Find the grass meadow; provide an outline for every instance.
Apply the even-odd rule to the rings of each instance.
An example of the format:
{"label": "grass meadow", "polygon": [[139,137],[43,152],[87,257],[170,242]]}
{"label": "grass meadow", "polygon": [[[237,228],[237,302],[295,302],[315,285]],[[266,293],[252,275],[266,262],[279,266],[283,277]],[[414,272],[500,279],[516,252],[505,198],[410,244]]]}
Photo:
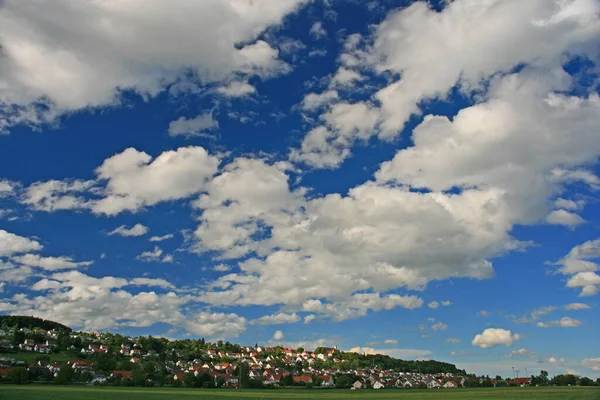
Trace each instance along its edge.
{"label": "grass meadow", "polygon": [[18,386],[13,385],[0,385],[0,400],[78,400],[82,399],[89,400],[103,399],[118,400],[143,400],[192,399],[214,400],[257,399],[296,399],[300,400],[335,399],[400,399],[404,400],[431,399],[464,399],[468,400],[481,399],[521,399],[525,400],[546,399],[577,400],[600,400],[600,387],[553,387],[465,389],[393,390],[365,390],[361,391],[339,390],[301,390],[246,390],[239,392],[235,390],[219,389],[149,388],[132,388],[77,386],[31,385]]}

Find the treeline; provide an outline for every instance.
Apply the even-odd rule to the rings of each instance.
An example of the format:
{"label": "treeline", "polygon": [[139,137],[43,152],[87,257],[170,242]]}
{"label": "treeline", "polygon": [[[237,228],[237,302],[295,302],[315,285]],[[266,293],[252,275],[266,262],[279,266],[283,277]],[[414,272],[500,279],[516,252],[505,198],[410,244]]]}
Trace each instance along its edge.
{"label": "treeline", "polygon": [[343,360],[348,360],[343,363],[351,369],[361,369],[377,367],[379,369],[392,369],[399,372],[419,372],[424,374],[445,373],[451,373],[457,375],[466,375],[465,371],[457,368],[454,364],[432,360],[420,360],[414,361],[398,359],[385,355],[364,355],[353,353],[342,352],[335,356]]}
{"label": "treeline", "polygon": [[40,328],[46,330],[60,330],[68,332],[72,332],[72,329],[64,325],[57,322],[52,321],[30,316],[0,316],[0,327],[12,327],[33,329],[34,328]]}

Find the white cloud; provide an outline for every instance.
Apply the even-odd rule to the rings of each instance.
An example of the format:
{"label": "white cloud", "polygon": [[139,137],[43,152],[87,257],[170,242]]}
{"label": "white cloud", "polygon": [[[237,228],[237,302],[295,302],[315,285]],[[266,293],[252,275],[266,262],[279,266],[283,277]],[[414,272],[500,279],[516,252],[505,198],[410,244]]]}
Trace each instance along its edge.
{"label": "white cloud", "polygon": [[572,288],[581,289],[580,297],[596,295],[600,290],[600,276],[595,272],[599,270],[598,264],[590,260],[594,260],[600,258],[600,239],[595,239],[574,247],[565,257],[554,264],[561,266],[558,271],[563,274],[572,276],[567,281],[567,287]]}
{"label": "white cloud", "polygon": [[389,71],[399,74],[400,78],[378,92],[375,97],[382,103],[382,137],[394,136],[413,113],[419,113],[418,103],[425,98],[444,97],[450,89],[458,83],[465,92],[478,86],[484,79],[499,71],[509,72],[515,65],[531,63],[555,65],[560,62],[560,55],[567,51],[583,51],[596,40],[600,27],[597,16],[597,6],[591,1],[572,2],[537,0],[529,2],[483,2],[476,0],[460,0],[452,2],[439,13],[424,2],[416,2],[409,6],[389,13],[385,20],[372,32],[373,45],[365,52],[357,48],[342,58],[348,64],[356,63],[372,65],[377,72]]}
{"label": "white cloud", "polygon": [[95,202],[92,210],[96,213],[110,215],[114,215],[127,210],[135,212],[143,207],[153,205],[160,202],[185,198],[203,189],[210,178],[216,173],[219,161],[216,157],[210,156],[203,147],[180,147],[175,151],[165,151],[153,160],[151,156],[143,152],[130,148],[105,160],[96,171],[98,178],[106,182],[105,197]]}
{"label": "white cloud", "polygon": [[153,292],[141,292],[134,295],[123,289],[129,285],[160,287],[164,289],[171,289],[172,285],[162,279],[135,278],[130,281],[122,278],[107,276],[97,278],[86,275],[78,271],[55,273],[48,278],[42,279],[32,286],[32,290],[50,292],[30,298],[25,295],[15,296],[4,304],[12,313],[35,316],[47,319],[54,318],[70,326],[87,330],[115,329],[123,326],[148,327],[159,322],[168,324],[178,329],[185,329],[189,334],[217,339],[227,337],[236,337],[246,329],[246,319],[237,315],[204,311],[187,311],[192,300],[191,296],[179,296],[175,293],[157,294]]}
{"label": "white cloud", "polygon": [[572,303],[564,306],[563,305],[563,309],[568,310],[579,310],[590,309],[591,307],[590,305],[582,303]]}
{"label": "white cloud", "polygon": [[327,32],[324,28],[322,22],[318,21],[313,24],[310,30],[310,35],[316,40],[318,40],[327,37]]}
{"label": "white cloud", "polygon": [[227,97],[243,97],[252,94],[256,93],[256,88],[245,81],[233,81],[225,85],[217,88],[217,92]]}
{"label": "white cloud", "polygon": [[462,341],[462,340],[457,338],[449,338],[445,340],[448,343],[454,343],[452,344],[461,343]]}
{"label": "white cloud", "polygon": [[284,335],[282,331],[281,330],[277,330],[274,334],[273,336],[273,340],[278,341],[280,341],[284,339]]}
{"label": "white cloud", "polygon": [[288,314],[284,313],[276,313],[278,314],[266,315],[261,317],[250,322],[251,324],[266,325],[272,325],[294,323],[300,321],[301,318],[295,313]]}
{"label": "white cloud", "polygon": [[21,199],[21,203],[26,205],[35,210],[50,212],[61,210],[89,209],[92,203],[81,195],[93,188],[96,182],[92,180],[85,181],[81,180],[67,180],[63,181],[53,180],[42,182],[36,182],[27,187]]}
{"label": "white cloud", "polygon": [[387,345],[394,345],[394,346],[398,344],[398,341],[394,339],[385,339],[383,343]]}
{"label": "white cloud", "polygon": [[[223,80],[234,73],[267,77],[289,71],[289,66],[278,59],[278,52],[261,40],[238,49],[238,43],[250,43],[269,26],[280,24],[284,16],[296,10],[303,0],[213,1],[181,1],[175,9],[169,4],[159,2],[150,4],[142,0],[126,2],[77,2],[62,0],[33,7],[20,1],[7,0],[0,11],[0,35],[3,45],[3,55],[0,68],[4,72],[0,81],[0,127],[7,129],[10,125],[21,122],[35,124],[47,122],[66,112],[92,107],[119,104],[121,91],[132,90],[146,98],[156,96],[190,70],[194,71],[197,80],[206,83]],[[69,35],[64,35],[52,27],[69,25]],[[91,24],[87,21],[102,21],[102,24]],[[35,107],[45,103],[45,108]]]}
{"label": "white cloud", "polygon": [[185,319],[181,324],[184,328],[192,334],[204,337],[215,338],[236,337],[245,331],[247,321],[245,318],[233,313],[222,313],[198,312]]}
{"label": "white cloud", "polygon": [[448,329],[448,325],[447,325],[442,322],[439,322],[434,324],[430,327],[435,331],[445,331]]}
{"label": "white cloud", "polygon": [[528,350],[524,348],[520,348],[522,349],[514,350],[508,355],[511,356],[523,356],[531,354],[532,353]]}
{"label": "white cloud", "polygon": [[231,267],[225,264],[220,264],[213,267],[212,270],[218,272],[227,272],[231,270]]}
{"label": "white cloud", "polygon": [[151,242],[159,242],[173,238],[175,236],[172,234],[165,234],[167,235],[159,236],[153,236],[148,240]]}
{"label": "white cloud", "polygon": [[135,258],[144,262],[153,262],[168,263],[172,263],[173,259],[172,255],[168,254],[163,255],[163,250],[156,245],[153,250],[143,252]]}
{"label": "white cloud", "polygon": [[2,293],[4,289],[5,285],[5,282],[0,282],[0,293]]}
{"label": "white cloud", "polygon": [[13,185],[10,181],[2,179],[0,179],[0,198],[7,197],[13,194],[14,193],[14,189]]}
{"label": "white cloud", "polygon": [[0,256],[5,257],[9,257],[15,254],[26,253],[26,252],[42,250],[43,246],[37,241],[11,233],[4,230],[0,229]]}
{"label": "white cloud", "polygon": [[432,309],[437,309],[439,306],[439,302],[435,301],[433,301],[428,303],[428,307]]}
{"label": "white cloud", "polygon": [[174,285],[163,279],[149,278],[135,278],[129,281],[129,285],[139,286],[143,286],[158,287],[166,289],[175,289]]}
{"label": "white cloud", "polygon": [[561,198],[557,198],[554,203],[554,207],[558,209],[573,210],[579,210],[583,208],[585,204],[585,201],[581,200],[575,201]]}
{"label": "white cloud", "polygon": [[349,89],[353,87],[356,82],[365,81],[366,77],[357,72],[353,70],[342,67],[340,67],[336,72],[330,82],[330,87],[335,87]]}
{"label": "white cloud", "polygon": [[477,313],[478,316],[486,317],[490,315],[491,315],[492,311],[482,310]]}
{"label": "white cloud", "polygon": [[[314,167],[323,168],[331,168],[338,167],[350,154],[349,148],[357,141],[367,142],[375,133],[379,110],[370,103],[364,102],[353,103],[339,102],[330,106],[327,112],[319,117],[325,123],[313,129],[303,139],[300,149],[293,149],[290,155],[291,160],[305,163]],[[322,105],[323,102],[330,103],[331,99],[324,99],[316,94],[317,98],[310,98],[310,104]],[[338,92],[334,92],[336,100]],[[308,99],[309,94],[304,100]],[[332,92],[330,91],[322,95]]]}
{"label": "white cloud", "polygon": [[314,93],[310,93],[305,95],[301,103],[301,108],[305,111],[314,111],[318,109],[329,105],[333,103],[339,99],[338,91],[333,90],[329,90],[320,94]]}
{"label": "white cloud", "polygon": [[580,363],[582,367],[591,369],[594,371],[600,371],[600,358],[585,358]]}
{"label": "white cloud", "polygon": [[559,360],[554,357],[549,357],[547,361],[552,364],[554,364],[558,362],[558,361]]}
{"label": "white cloud", "polygon": [[514,334],[509,330],[494,328],[487,328],[480,334],[476,334],[472,342],[472,346],[477,346],[485,349],[494,347],[500,345],[511,346],[516,340],[520,339],[520,335]]}
{"label": "white cloud", "polygon": [[308,324],[313,321],[316,317],[314,314],[309,314],[304,317],[304,323],[307,324]]}
{"label": "white cloud", "polygon": [[565,327],[577,327],[583,324],[582,323],[582,322],[578,320],[568,317],[564,317],[559,320],[548,321],[544,322],[539,322],[535,325],[542,328],[546,328],[554,326]]}
{"label": "white cloud", "polygon": [[546,222],[556,225],[563,225],[572,228],[574,228],[586,222],[584,219],[577,214],[561,209],[555,210],[548,214],[546,218]]}
{"label": "white cloud", "polygon": [[442,301],[442,306],[446,307],[452,305],[451,301],[447,300],[446,301]]}
{"label": "white cloud", "polygon": [[189,119],[182,117],[176,120],[170,122],[168,132],[170,136],[185,136],[189,137],[196,136],[204,136],[207,132],[219,127],[218,121],[213,119],[212,110],[206,113],[197,115],[196,117]]}
{"label": "white cloud", "polygon": [[26,255],[12,257],[12,261],[19,264],[43,269],[49,271],[53,271],[67,269],[74,269],[83,266],[88,266],[92,264],[92,261],[76,262],[70,257],[63,256],[61,257],[44,257],[34,254],[24,254]]}
{"label": "white cloud", "polygon": [[119,235],[125,237],[136,237],[145,235],[149,230],[149,228],[139,223],[138,223],[128,229],[124,224],[120,226],[114,230],[108,233],[109,236],[114,235]]}

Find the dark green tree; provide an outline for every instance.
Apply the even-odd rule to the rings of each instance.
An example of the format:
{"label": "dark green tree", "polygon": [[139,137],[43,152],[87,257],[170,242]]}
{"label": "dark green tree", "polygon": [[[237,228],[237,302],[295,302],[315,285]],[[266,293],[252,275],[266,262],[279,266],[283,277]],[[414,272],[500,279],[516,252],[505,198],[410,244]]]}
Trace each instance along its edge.
{"label": "dark green tree", "polygon": [[70,366],[66,365],[65,365],[60,368],[60,369],[54,381],[57,384],[63,384],[61,385],[70,384],[74,379],[75,375],[75,371]]}
{"label": "dark green tree", "polygon": [[23,384],[28,383],[29,379],[28,372],[26,368],[22,367],[17,367],[9,371],[7,375],[7,378],[11,383],[20,385]]}

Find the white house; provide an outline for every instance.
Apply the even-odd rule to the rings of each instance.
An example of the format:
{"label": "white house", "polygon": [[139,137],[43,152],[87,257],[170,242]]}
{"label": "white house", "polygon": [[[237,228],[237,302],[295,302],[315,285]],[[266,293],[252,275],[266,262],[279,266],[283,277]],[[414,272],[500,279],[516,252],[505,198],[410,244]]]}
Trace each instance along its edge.
{"label": "white house", "polygon": [[352,386],[352,388],[356,390],[358,389],[362,389],[364,386],[363,382],[359,381],[356,381]]}
{"label": "white house", "polygon": [[456,388],[458,386],[455,382],[451,381],[446,382],[443,386],[445,388]]}
{"label": "white house", "polygon": [[385,385],[379,381],[376,381],[373,385],[373,389],[381,389],[385,388]]}

